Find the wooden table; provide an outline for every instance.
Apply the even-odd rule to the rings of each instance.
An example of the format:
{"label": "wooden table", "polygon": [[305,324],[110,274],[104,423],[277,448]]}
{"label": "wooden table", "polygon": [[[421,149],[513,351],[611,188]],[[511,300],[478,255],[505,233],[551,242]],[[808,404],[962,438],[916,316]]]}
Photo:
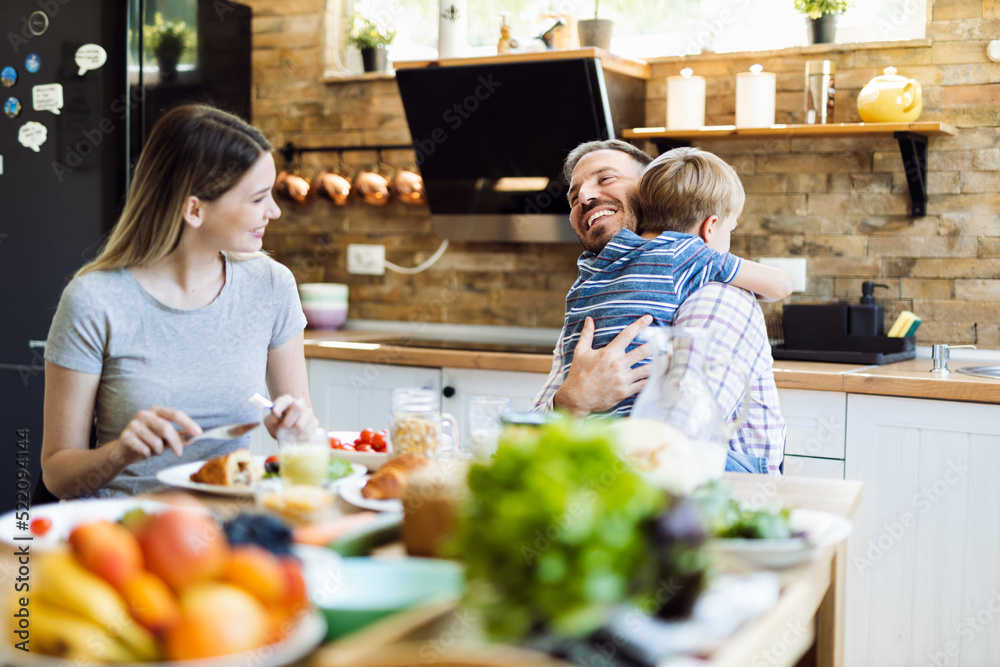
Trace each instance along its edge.
{"label": "wooden table", "polygon": [[[843,666],[845,542],[835,548],[828,548],[814,561],[781,572],[782,591],[777,604],[754,621],[746,625],[710,655],[704,665],[715,667],[745,667],[756,663],[776,667],[801,664],[835,667]],[[311,667],[331,667],[348,664],[363,667],[384,667],[423,664],[429,660],[437,664],[499,666],[566,665],[547,656],[517,648],[485,644],[466,610],[447,604],[394,616],[319,649],[309,663]],[[783,506],[820,510],[851,518],[861,500],[861,482],[804,478],[786,478],[728,473],[723,478],[732,488],[734,497],[753,506]]]}
{"label": "wooden table", "polygon": [[[838,548],[829,548],[815,561],[781,572],[782,590],[777,604],[724,642],[704,664],[713,667],[746,667],[751,664],[794,665],[805,655],[805,664],[833,667],[843,666],[844,584],[844,542]],[[535,665],[566,665],[545,655],[513,647],[486,643],[469,619],[469,612],[449,602],[397,614],[319,649],[299,663],[299,667],[331,667],[345,665],[364,667],[423,664],[429,660],[437,664],[527,667]],[[788,506],[826,511],[850,518],[860,502],[861,482],[804,478],[786,478],[726,473],[724,479],[732,488],[734,497],[753,506]],[[253,507],[252,499],[193,494],[223,520]],[[403,553],[400,545],[392,545],[385,557]],[[12,566],[12,558],[0,559],[5,569]],[[168,500],[170,494],[155,494],[156,498]],[[191,502],[189,494],[182,494],[178,498]]]}

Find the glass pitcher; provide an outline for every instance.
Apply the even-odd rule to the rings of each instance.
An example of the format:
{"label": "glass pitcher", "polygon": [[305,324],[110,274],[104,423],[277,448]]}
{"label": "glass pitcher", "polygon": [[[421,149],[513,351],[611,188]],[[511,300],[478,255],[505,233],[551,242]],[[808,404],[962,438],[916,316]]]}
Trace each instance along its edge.
{"label": "glass pitcher", "polygon": [[[727,446],[734,433],[743,424],[749,404],[749,375],[743,365],[731,359],[708,359],[707,350],[711,335],[707,329],[678,327],[651,327],[639,335],[656,346],[651,373],[647,383],[637,397],[630,417],[653,419],[667,423],[679,429],[693,441]],[[743,380],[743,396],[740,414],[733,423],[727,423],[708,378],[708,373],[717,373],[725,370],[735,372]]]}

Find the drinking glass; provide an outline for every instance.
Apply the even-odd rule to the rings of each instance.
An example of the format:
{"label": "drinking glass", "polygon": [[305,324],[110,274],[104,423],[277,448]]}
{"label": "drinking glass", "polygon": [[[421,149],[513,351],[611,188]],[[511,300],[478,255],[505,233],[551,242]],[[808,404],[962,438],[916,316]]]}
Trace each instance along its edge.
{"label": "drinking glass", "polygon": [[468,401],[468,425],[470,437],[470,446],[472,454],[475,458],[482,460],[488,459],[495,453],[502,428],[502,416],[510,410],[510,399],[506,397],[494,396],[471,396]]}
{"label": "drinking glass", "polygon": [[283,485],[300,485],[323,486],[327,480],[330,455],[330,447],[325,431],[321,428],[303,430],[292,428],[279,428],[277,434],[278,446],[280,459],[279,472]]}

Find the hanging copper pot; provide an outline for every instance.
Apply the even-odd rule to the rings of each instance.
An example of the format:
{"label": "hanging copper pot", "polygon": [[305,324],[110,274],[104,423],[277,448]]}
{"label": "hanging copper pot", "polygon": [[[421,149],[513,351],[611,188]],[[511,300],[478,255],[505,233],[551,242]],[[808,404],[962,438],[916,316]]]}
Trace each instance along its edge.
{"label": "hanging copper pot", "polygon": [[276,193],[280,196],[300,204],[304,204],[308,201],[311,189],[309,180],[292,169],[281,171],[276,179],[275,185]]}
{"label": "hanging copper pot", "polygon": [[390,188],[395,171],[387,164],[377,162],[368,168],[361,171],[355,179],[354,186],[356,190],[366,203],[377,206],[383,206],[388,203],[390,196]]}
{"label": "hanging copper pot", "polygon": [[354,170],[343,164],[339,164],[329,169],[325,169],[319,173],[314,182],[313,187],[317,194],[331,200],[335,205],[342,206],[347,204],[352,193],[353,186]]}
{"label": "hanging copper pot", "polygon": [[403,203],[411,205],[421,205],[426,203],[426,198],[423,181],[422,177],[415,166],[409,165],[403,167],[398,170],[393,180],[393,189],[398,197]]}

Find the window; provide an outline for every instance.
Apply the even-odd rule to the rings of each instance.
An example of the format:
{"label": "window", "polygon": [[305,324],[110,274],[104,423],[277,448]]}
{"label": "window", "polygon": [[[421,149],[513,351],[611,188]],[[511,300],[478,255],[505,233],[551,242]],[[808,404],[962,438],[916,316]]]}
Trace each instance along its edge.
{"label": "window", "polygon": [[[600,17],[614,20],[613,52],[622,56],[640,58],[778,49],[808,44],[805,16],[795,11],[791,0],[605,0],[600,3]],[[365,0],[355,5],[349,0],[329,0],[328,32],[331,49],[341,42],[345,17],[357,8],[391,22],[399,32],[389,51],[390,60],[431,59],[437,57],[438,12],[439,0]],[[535,36],[546,18],[558,15],[587,18],[591,0],[468,0],[469,55],[494,55],[503,12],[522,48],[543,49]],[[858,0],[856,7],[838,18],[837,39],[838,43],[898,41],[925,37],[927,0]],[[360,71],[360,59],[354,49],[341,50],[350,71]]]}

